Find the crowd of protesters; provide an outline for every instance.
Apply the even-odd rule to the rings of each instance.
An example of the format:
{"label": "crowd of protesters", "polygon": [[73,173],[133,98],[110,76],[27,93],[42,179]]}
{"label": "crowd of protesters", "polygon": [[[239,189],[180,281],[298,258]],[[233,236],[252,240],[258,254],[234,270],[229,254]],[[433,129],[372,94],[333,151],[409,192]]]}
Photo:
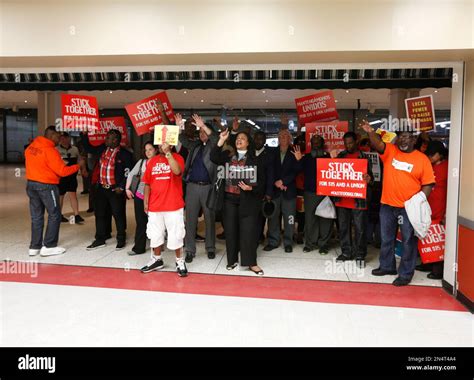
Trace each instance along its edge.
{"label": "crowd of protesters", "polygon": [[[371,272],[374,276],[397,275],[392,284],[400,287],[411,282],[415,269],[429,271],[428,278],[442,279],[443,262],[418,266],[417,232],[421,221],[411,220],[409,207],[418,207],[419,202],[427,201],[431,208],[433,222],[444,224],[446,208],[447,170],[447,150],[441,142],[433,141],[427,143],[421,152],[415,132],[397,132],[395,143],[385,143],[367,122],[361,126],[368,138],[349,131],[343,135],[344,150],[336,155],[326,150],[323,136],[312,135],[307,152],[305,135],[299,132],[295,139],[284,124],[278,134],[278,147],[272,148],[266,145],[266,135],[261,129],[254,133],[235,118],[230,128],[224,127],[217,118],[213,126],[196,114],[186,120],[176,113],[176,124],[180,126],[179,146],[154,145],[152,141],[145,142],[138,162],[127,147],[121,146],[121,133],[116,130],[109,130],[103,145],[91,146],[87,134],[81,134],[80,153],[67,133],[61,134],[50,126],[25,149],[28,198],[30,202],[32,237],[28,254],[45,256],[62,254],[66,250],[58,246],[60,221],[80,224],[85,221],[79,214],[77,195],[77,176],[79,171],[86,184],[83,193],[89,195],[89,210],[95,214],[95,237],[86,250],[102,249],[111,237],[113,218],[116,228],[116,251],[126,247],[126,199],[134,203],[135,228],[134,243],[128,255],[145,254],[149,238],[151,251],[150,262],[140,270],[147,273],[164,268],[162,253],[165,247],[176,252],[176,270],[180,277],[188,275],[187,266],[195,259],[198,221],[203,215],[205,226],[205,249],[208,259],[216,258],[216,223],[220,222],[224,229],[227,269],[232,270],[240,265],[261,276],[265,273],[257,263],[257,251],[260,243],[266,253],[282,246],[286,253],[292,253],[295,245],[302,244],[303,252],[317,251],[322,255],[328,254],[334,235],[338,236],[340,251],[336,261],[344,262],[353,260],[364,268],[369,243],[380,249],[379,266]],[[337,219],[319,216],[315,213],[325,196],[317,195],[317,159],[331,157],[367,160],[367,173],[363,178],[367,185],[367,199],[333,198]],[[379,180],[375,180],[368,151],[377,152],[380,160]],[[403,253],[397,269],[395,255],[395,243],[398,229],[402,236]],[[64,196],[69,197],[74,214],[70,220],[61,215]],[[48,224],[43,237],[45,209],[48,213]],[[164,123],[170,123],[163,110]]]}

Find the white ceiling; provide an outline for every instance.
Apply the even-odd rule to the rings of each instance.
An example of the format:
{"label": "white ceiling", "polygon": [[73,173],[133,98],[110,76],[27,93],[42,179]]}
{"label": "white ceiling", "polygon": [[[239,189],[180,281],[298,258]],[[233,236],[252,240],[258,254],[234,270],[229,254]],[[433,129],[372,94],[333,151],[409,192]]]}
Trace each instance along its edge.
{"label": "white ceiling", "polygon": [[[250,108],[263,109],[290,109],[296,107],[293,99],[321,91],[312,89],[300,90],[252,90],[238,89],[234,90],[226,89],[196,89],[192,90],[172,90],[166,90],[174,108],[214,108],[219,109],[223,105],[230,109]],[[334,92],[338,108],[343,109],[357,109],[357,99],[361,99],[361,107],[366,109],[373,105],[376,109],[389,109],[390,89],[351,89],[348,94],[344,89],[336,89]],[[161,90],[120,90],[111,92],[107,91],[79,91],[73,93],[96,96],[100,108],[121,108],[125,105],[140,100],[160,91]],[[33,91],[0,91],[0,108],[11,108],[15,105],[19,108],[37,108],[37,93]],[[427,88],[420,91],[420,95],[433,94],[436,109],[450,109],[451,99],[451,88],[441,88],[436,93],[434,88]]]}

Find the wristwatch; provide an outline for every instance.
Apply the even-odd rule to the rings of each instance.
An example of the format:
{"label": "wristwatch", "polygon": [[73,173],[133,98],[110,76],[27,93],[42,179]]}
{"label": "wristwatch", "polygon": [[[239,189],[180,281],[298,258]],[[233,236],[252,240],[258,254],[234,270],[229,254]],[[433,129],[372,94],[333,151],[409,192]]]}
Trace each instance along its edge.
{"label": "wristwatch", "polygon": [[165,157],[168,158],[172,157],[172,156],[171,152],[169,152],[165,154]]}

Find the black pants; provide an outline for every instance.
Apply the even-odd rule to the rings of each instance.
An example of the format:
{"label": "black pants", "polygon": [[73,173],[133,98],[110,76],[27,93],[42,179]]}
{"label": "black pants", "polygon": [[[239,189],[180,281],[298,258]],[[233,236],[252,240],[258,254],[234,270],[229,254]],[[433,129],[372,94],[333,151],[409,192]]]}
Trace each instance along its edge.
{"label": "black pants", "polygon": [[108,232],[108,225],[110,225],[110,219],[107,208],[110,207],[110,210],[115,221],[117,233],[117,242],[124,243],[126,239],[125,203],[126,201],[123,191],[121,195],[110,189],[105,189],[100,186],[96,188],[94,209],[96,221],[96,240],[103,243]]}
{"label": "black pants", "polygon": [[142,199],[135,197],[134,200],[134,206],[136,226],[135,237],[134,245],[132,249],[135,253],[141,253],[145,252],[146,246],[146,238],[147,240],[146,231],[148,221],[148,217],[144,210],[144,203]]}
{"label": "black pants", "polygon": [[[367,216],[367,211],[363,210],[353,209],[341,207],[337,207],[338,223],[342,254],[347,257],[356,257],[365,258],[367,254],[367,240],[366,236]],[[355,230],[354,243],[352,240],[352,224],[354,224]]]}
{"label": "black pants", "polygon": [[226,239],[227,262],[230,266],[238,261],[238,254],[240,250],[240,262],[242,266],[253,266],[257,264],[257,256],[256,252],[260,230],[258,227],[258,209],[254,210],[253,214],[247,215],[242,214],[240,202],[238,197],[232,198],[226,197],[224,201],[224,216]]}

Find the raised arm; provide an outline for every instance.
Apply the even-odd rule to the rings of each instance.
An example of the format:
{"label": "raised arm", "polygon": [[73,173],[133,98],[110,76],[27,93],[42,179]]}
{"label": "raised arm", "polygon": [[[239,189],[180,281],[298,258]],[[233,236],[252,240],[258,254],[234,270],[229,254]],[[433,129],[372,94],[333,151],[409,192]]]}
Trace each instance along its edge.
{"label": "raised arm", "polygon": [[376,134],[374,130],[365,120],[365,122],[362,126],[362,128],[368,135],[371,145],[378,153],[383,154],[385,150],[385,144],[377,133]]}

